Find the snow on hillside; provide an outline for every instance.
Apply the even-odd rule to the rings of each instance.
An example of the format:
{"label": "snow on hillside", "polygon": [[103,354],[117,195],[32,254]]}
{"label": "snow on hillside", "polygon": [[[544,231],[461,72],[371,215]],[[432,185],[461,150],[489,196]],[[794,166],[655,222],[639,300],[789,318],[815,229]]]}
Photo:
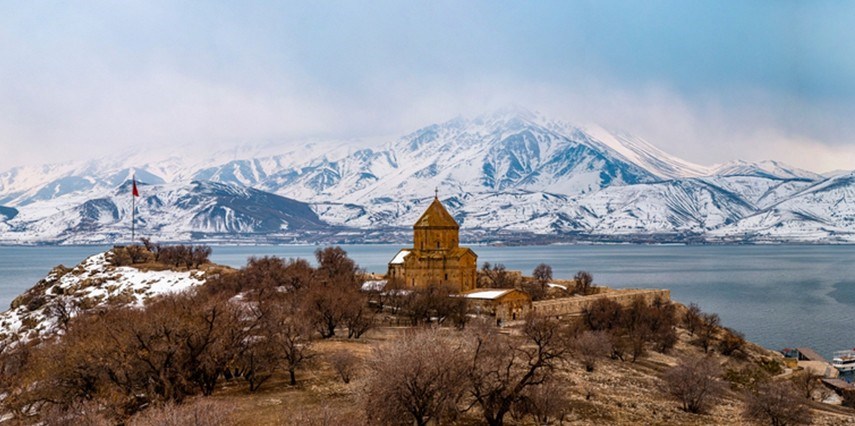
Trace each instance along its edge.
{"label": "snow on hillside", "polygon": [[782,241],[805,242],[821,241],[832,242],[855,242],[855,172],[844,175],[840,175],[809,187],[791,197],[755,214],[749,216],[732,225],[716,231],[711,235],[724,239],[741,237],[747,240],[764,241]]}
{"label": "snow on hillside", "polygon": [[712,167],[712,174],[722,176],[754,176],[784,180],[798,179],[803,180],[816,181],[826,178],[818,173],[808,171],[785,164],[781,162],[769,160],[757,162],[750,162],[737,160]]}
{"label": "snow on hillside", "polygon": [[[206,235],[239,234],[263,234],[285,238],[299,237],[299,232],[326,228],[326,224],[320,221],[308,205],[297,201],[249,188],[211,182],[192,182],[157,185],[140,185],[141,196],[136,201],[136,231],[139,236],[156,235],[159,240],[168,241],[191,240],[193,234]],[[108,243],[127,238],[130,230],[131,210],[130,182],[125,182],[122,186],[96,194],[72,194],[62,197],[33,203],[22,210],[18,216],[6,222],[12,229],[0,235],[0,243],[27,241],[47,241],[67,243]]]}
{"label": "snow on hillside", "polygon": [[753,210],[739,198],[701,181],[687,180],[610,188],[593,195],[583,201],[586,210],[591,212],[597,219],[590,232],[600,234],[626,234],[639,233],[643,234],[695,232],[700,233],[734,221]]}
{"label": "snow on hillside", "polygon": [[701,179],[709,183],[739,196],[744,200],[758,209],[763,209],[778,203],[815,184],[817,182],[800,179],[788,180],[751,175],[729,175],[727,176],[709,176]]}
{"label": "snow on hillside", "polygon": [[108,305],[133,306],[140,307],[149,297],[172,292],[179,292],[204,283],[204,272],[197,270],[180,272],[171,270],[155,271],[146,271],[131,267],[117,267],[110,265],[107,252],[91,256],[72,269],[55,268],[32,288],[14,300],[10,309],[0,314],[0,347],[24,343],[39,338],[46,338],[61,332],[61,322],[81,311]]}
{"label": "snow on hillside", "polygon": [[621,132],[612,132],[598,126],[589,126],[584,128],[585,132],[592,136],[596,141],[615,151],[629,161],[642,167],[661,178],[670,179],[697,177],[711,174],[711,168],[691,163],[666,153],[640,138]]}

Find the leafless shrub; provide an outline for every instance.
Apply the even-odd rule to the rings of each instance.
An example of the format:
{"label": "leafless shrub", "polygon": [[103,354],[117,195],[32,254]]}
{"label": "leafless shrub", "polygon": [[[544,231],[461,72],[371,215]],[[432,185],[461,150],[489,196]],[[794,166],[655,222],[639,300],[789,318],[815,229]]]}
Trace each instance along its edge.
{"label": "leafless shrub", "polygon": [[812,417],[809,409],[806,404],[808,400],[803,397],[791,382],[779,381],[762,383],[752,392],[748,392],[746,396],[746,405],[743,415],[745,419],[776,426],[805,425],[811,423]]}
{"label": "leafless shrub", "polygon": [[208,262],[209,257],[212,251],[209,246],[201,245],[175,245],[171,246],[159,246],[157,258],[160,262],[177,267],[184,266],[188,268],[197,268],[201,265]]}
{"label": "leafless shrub", "polygon": [[688,357],[680,359],[676,366],[666,371],[664,378],[664,391],[679,401],[683,410],[692,413],[704,413],[723,390],[722,384],[717,379],[720,373],[720,366],[715,360],[709,357]]}
{"label": "leafless shrub", "polygon": [[370,423],[394,425],[409,425],[415,423],[420,426],[454,419],[458,412],[458,405],[465,392],[466,372],[468,367],[464,342],[458,338],[442,334],[440,329],[426,329],[411,334],[389,346],[375,352],[367,382],[367,393],[365,403],[365,411]]}
{"label": "leafless shrub", "polygon": [[79,307],[74,299],[57,298],[44,310],[47,316],[56,320],[57,324],[63,332],[67,331],[69,323],[73,317],[79,313]]}
{"label": "leafless shrub", "polygon": [[842,399],[842,405],[851,408],[855,408],[855,391],[851,390],[844,390],[841,395]]}
{"label": "leafless shrub", "polygon": [[576,358],[580,360],[587,371],[590,372],[594,371],[598,361],[611,355],[613,350],[611,339],[608,333],[604,331],[585,331],[578,336],[572,343],[572,349]]}
{"label": "leafless shrub", "polygon": [[613,300],[606,298],[599,298],[586,307],[583,312],[583,316],[585,324],[590,330],[597,331],[606,331],[614,329],[620,326],[622,309],[621,305]]}
{"label": "leafless shrub", "polygon": [[197,399],[181,404],[166,404],[149,408],[131,418],[127,424],[131,426],[225,426],[235,424],[231,417],[235,408],[227,402],[204,399]]}
{"label": "leafless shrub", "polygon": [[350,383],[359,366],[360,362],[359,358],[348,351],[341,350],[334,353],[329,356],[329,361],[333,368],[341,379],[345,384]]}
{"label": "leafless shrub", "polygon": [[71,406],[63,407],[59,405],[48,405],[39,413],[45,426],[111,426],[113,423],[105,413],[99,408],[97,403],[92,401],[85,401]]}
{"label": "leafless shrub", "polygon": [[804,371],[794,375],[791,380],[793,384],[803,397],[810,400],[817,400],[821,401],[831,396],[832,391],[821,382],[822,375],[813,373],[809,371]]}
{"label": "leafless shrub", "polygon": [[731,383],[731,388],[735,390],[740,389],[752,389],[761,383],[768,381],[771,375],[764,370],[764,369],[756,365],[751,364],[738,368],[728,368],[724,373],[724,379]]}
{"label": "leafless shrub", "polygon": [[522,420],[527,416],[531,417],[537,425],[561,424],[566,417],[570,412],[570,401],[568,397],[569,390],[560,382],[556,380],[551,380],[540,385],[528,387],[514,404],[512,411],[512,415],[515,419]]}
{"label": "leafless shrub", "polygon": [[744,350],[746,343],[744,336],[744,334],[738,331],[727,328],[725,328],[722,337],[717,346],[720,353],[726,356],[733,356],[739,354],[744,355]]}
{"label": "leafless shrub", "polygon": [[159,259],[161,244],[152,242],[149,238],[142,237],[140,240],[147,251],[152,255],[155,262],[159,261]]}
{"label": "leafless shrub", "polygon": [[360,426],[369,424],[365,418],[363,413],[359,411],[350,409],[332,408],[325,406],[320,408],[306,407],[296,412],[289,410],[284,414],[281,420],[281,424],[288,426]]}
{"label": "leafless shrub", "polygon": [[119,418],[133,413],[150,403],[180,401],[198,393],[210,395],[227,367],[236,357],[246,336],[241,312],[225,300],[202,298],[189,294],[175,294],[152,299],[145,309],[117,308],[77,316],[70,321],[67,332],[61,339],[36,349],[22,374],[16,379],[16,387],[4,403],[25,412],[30,407],[56,406],[59,411],[67,411],[83,401],[98,400],[113,417]]}

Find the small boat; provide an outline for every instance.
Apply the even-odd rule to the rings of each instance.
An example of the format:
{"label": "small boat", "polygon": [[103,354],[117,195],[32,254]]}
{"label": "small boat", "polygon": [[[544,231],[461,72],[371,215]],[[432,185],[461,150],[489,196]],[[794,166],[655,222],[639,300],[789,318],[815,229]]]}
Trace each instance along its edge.
{"label": "small boat", "polygon": [[832,365],[838,370],[842,373],[846,373],[855,372],[855,349],[852,350],[838,351],[833,354]]}

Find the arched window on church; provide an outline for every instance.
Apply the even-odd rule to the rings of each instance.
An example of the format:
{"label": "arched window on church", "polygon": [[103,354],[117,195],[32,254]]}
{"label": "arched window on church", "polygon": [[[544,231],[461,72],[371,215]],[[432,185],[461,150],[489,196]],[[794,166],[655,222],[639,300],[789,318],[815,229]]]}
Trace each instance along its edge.
{"label": "arched window on church", "polygon": [[436,248],[439,249],[440,247],[440,242],[438,241],[436,241]]}

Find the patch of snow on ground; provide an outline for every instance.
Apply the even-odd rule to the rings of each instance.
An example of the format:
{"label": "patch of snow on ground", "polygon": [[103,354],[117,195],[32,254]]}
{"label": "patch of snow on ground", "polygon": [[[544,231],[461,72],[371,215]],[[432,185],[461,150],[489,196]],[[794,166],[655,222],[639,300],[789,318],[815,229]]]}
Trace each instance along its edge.
{"label": "patch of snow on ground", "polygon": [[[90,309],[112,303],[128,306],[141,307],[148,298],[163,294],[180,292],[204,283],[203,273],[197,270],[185,271],[145,271],[130,267],[113,267],[107,260],[107,253],[101,253],[89,257],[65,274],[53,271],[25,294],[29,293],[27,300],[41,300],[37,303],[23,303],[0,314],[0,344],[10,344],[23,343],[39,337],[46,338],[62,332],[58,327],[58,318],[51,314],[52,308],[62,305],[70,307],[79,306],[81,310]],[[76,309],[70,309],[73,315]]]}

